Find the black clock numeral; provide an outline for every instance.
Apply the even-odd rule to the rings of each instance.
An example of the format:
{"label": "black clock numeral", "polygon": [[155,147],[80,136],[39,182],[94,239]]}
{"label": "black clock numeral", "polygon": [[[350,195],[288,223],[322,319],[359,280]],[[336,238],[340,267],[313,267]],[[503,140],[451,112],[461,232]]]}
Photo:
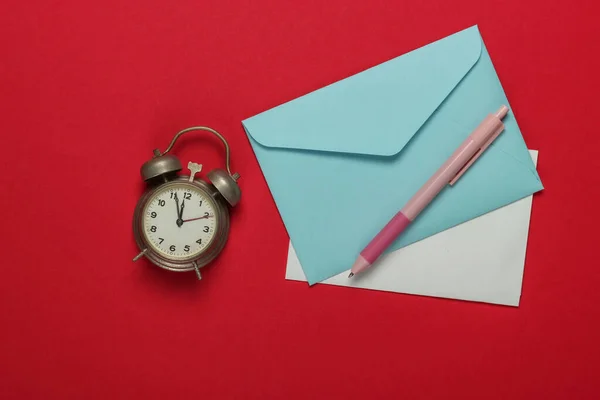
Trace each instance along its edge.
{"label": "black clock numeral", "polygon": [[208,226],[204,226],[203,231],[203,232],[207,233],[209,232],[209,228]]}
{"label": "black clock numeral", "polygon": [[190,247],[189,245],[185,245],[184,250],[185,252],[189,252],[190,251]]}
{"label": "black clock numeral", "polygon": [[176,246],[175,245],[171,245],[169,248],[170,251],[173,252],[176,250]]}
{"label": "black clock numeral", "polygon": [[164,238],[158,238],[159,240],[159,244],[162,244],[164,240]]}
{"label": "black clock numeral", "polygon": [[170,192],[170,198],[173,199],[176,195],[176,193],[172,192]]}
{"label": "black clock numeral", "polygon": [[151,226],[150,230],[151,232],[155,232],[157,231],[157,227],[153,225],[154,226]]}
{"label": "black clock numeral", "polygon": [[157,217],[157,213],[155,212],[151,212],[151,218],[156,218]]}
{"label": "black clock numeral", "polygon": [[165,205],[165,200],[159,199],[158,201],[158,205],[162,207],[166,206]]}
{"label": "black clock numeral", "polygon": [[209,212],[205,212],[204,215],[204,217],[209,217],[210,213],[209,215]]}
{"label": "black clock numeral", "polygon": [[202,243],[202,239],[201,238],[197,240],[196,243],[198,243],[200,246]]}
{"label": "black clock numeral", "polygon": [[202,207],[203,202],[201,199],[199,202],[199,207]]}
{"label": "black clock numeral", "polygon": [[191,199],[191,193],[184,193],[184,199],[189,200]]}

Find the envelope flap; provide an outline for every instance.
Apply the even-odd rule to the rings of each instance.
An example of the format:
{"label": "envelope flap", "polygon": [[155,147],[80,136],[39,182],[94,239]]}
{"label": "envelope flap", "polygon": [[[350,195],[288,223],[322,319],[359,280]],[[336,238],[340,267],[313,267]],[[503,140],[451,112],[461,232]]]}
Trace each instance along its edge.
{"label": "envelope flap", "polygon": [[388,156],[396,154],[401,150],[465,76],[480,57],[482,40],[478,28],[474,26],[425,46],[269,110],[243,121],[247,133],[261,145],[271,147]]}

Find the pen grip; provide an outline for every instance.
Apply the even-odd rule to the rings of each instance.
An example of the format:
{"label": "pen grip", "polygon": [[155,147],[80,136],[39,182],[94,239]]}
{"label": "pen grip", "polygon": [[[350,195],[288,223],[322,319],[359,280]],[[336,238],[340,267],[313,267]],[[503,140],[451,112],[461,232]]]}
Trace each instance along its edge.
{"label": "pen grip", "polygon": [[386,225],[371,241],[361,252],[361,256],[370,263],[373,263],[398,236],[403,231],[404,231],[411,222],[400,210]]}

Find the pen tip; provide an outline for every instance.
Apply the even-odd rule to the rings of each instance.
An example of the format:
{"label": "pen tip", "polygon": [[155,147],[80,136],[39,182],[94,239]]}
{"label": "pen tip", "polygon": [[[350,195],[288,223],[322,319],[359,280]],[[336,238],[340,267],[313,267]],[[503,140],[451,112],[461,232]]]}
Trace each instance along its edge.
{"label": "pen tip", "polygon": [[350,275],[349,273],[348,278],[352,278],[354,275],[354,273],[350,272]]}

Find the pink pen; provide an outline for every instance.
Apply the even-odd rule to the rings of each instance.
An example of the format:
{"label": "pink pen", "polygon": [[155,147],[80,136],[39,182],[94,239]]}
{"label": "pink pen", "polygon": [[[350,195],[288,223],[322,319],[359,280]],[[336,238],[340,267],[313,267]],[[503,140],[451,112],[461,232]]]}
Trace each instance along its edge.
{"label": "pink pen", "polygon": [[361,252],[351,269],[349,278],[369,268],[384,251],[392,243],[447,184],[453,185],[500,134],[504,129],[503,119],[510,109],[503,105],[494,115],[490,114],[483,121],[467,138],[445,163],[436,172],[371,241]]}

